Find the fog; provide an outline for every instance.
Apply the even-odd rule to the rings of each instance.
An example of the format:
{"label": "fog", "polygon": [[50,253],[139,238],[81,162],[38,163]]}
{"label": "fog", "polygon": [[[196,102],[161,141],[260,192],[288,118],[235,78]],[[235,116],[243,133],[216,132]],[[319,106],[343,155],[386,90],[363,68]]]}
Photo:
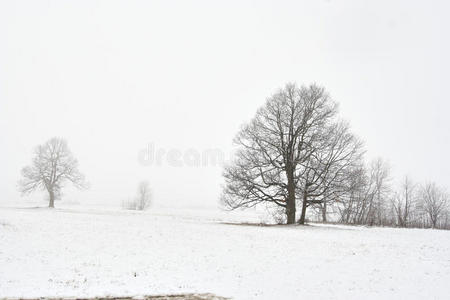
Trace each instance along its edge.
{"label": "fog", "polygon": [[80,163],[79,167],[90,183],[90,190],[78,191],[70,188],[64,191],[64,200],[86,204],[119,205],[122,200],[134,195],[139,181],[147,179],[152,187],[154,204],[162,206],[217,207],[222,183],[222,162],[231,158],[233,138],[242,124],[250,120],[268,96],[288,82],[307,84],[314,82],[324,86],[340,106],[340,112],[351,124],[353,131],[365,141],[368,158],[381,156],[390,162],[395,179],[407,174],[417,181],[433,181],[450,188],[450,125],[447,115],[450,108],[448,87],[450,83],[450,34],[444,34],[450,27],[448,16],[450,5],[445,1],[231,1],[222,2],[202,1],[2,1],[0,7],[0,205],[33,201],[38,205],[46,194],[38,193],[22,198],[16,187],[21,168],[31,161],[33,147],[54,136],[64,137]]}

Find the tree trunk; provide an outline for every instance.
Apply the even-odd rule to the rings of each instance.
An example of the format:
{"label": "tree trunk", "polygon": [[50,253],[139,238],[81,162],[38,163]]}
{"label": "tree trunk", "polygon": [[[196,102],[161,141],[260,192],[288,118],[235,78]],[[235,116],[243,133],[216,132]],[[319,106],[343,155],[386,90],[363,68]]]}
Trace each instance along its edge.
{"label": "tree trunk", "polygon": [[307,194],[305,191],[303,194],[302,209],[301,216],[299,222],[299,224],[305,224],[306,213],[307,203]]}
{"label": "tree trunk", "polygon": [[55,198],[54,193],[51,189],[51,191],[49,191],[49,208],[54,208],[54,202]]}
{"label": "tree trunk", "polygon": [[322,209],[322,219],[323,223],[326,223],[327,221],[327,211],[326,211],[327,209],[326,202],[323,202]]}
{"label": "tree trunk", "polygon": [[287,224],[294,224],[295,222],[296,209],[295,204],[295,198],[288,201],[286,209],[287,220]]}
{"label": "tree trunk", "polygon": [[431,219],[432,229],[435,229],[436,227],[437,222],[437,218],[433,218]]}
{"label": "tree trunk", "polygon": [[288,197],[286,205],[287,224],[294,224],[295,222],[296,209],[295,188],[294,178],[293,174],[288,174]]}

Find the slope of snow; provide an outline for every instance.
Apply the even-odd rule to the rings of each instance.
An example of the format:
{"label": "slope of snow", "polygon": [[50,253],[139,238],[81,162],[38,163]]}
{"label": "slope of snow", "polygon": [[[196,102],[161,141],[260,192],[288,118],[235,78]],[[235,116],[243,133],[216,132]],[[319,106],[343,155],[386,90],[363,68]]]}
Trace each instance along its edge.
{"label": "slope of snow", "polygon": [[448,299],[450,292],[450,232],[434,230],[375,228],[315,225],[307,226],[263,226],[233,225],[221,223],[243,220],[246,216],[222,213],[214,215],[206,211],[151,211],[143,213],[116,210],[48,209],[22,209],[2,208],[0,212],[0,297],[76,296],[141,295],[176,293],[212,293],[237,299],[294,299],[307,298],[362,299]]}

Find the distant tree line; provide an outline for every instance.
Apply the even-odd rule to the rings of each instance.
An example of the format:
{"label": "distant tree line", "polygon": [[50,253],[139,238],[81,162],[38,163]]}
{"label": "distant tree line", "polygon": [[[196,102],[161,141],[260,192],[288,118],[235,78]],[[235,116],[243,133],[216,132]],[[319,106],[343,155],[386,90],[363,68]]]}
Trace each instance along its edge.
{"label": "distant tree line", "polygon": [[381,159],[377,159],[366,165],[362,164],[357,168],[353,170],[346,189],[336,201],[329,201],[328,212],[322,204],[313,205],[311,219],[327,222],[327,215],[332,215],[332,221],[347,224],[408,227],[430,228],[450,229],[450,212],[449,208],[450,200],[448,193],[442,188],[433,183],[419,184],[413,182],[409,177],[405,177],[399,186],[395,187],[390,176],[388,163]]}
{"label": "distant tree line", "polygon": [[[367,167],[361,166],[350,183],[346,192],[340,200],[333,203],[333,210],[337,213],[339,222],[349,224],[410,227],[450,229],[450,198],[445,189],[433,183],[418,184],[413,182],[409,177],[405,177],[399,187],[394,187],[389,176],[389,167],[383,160],[377,159]],[[316,206],[316,214],[321,208]]]}
{"label": "distant tree line", "polygon": [[414,226],[440,228],[449,228],[448,196],[444,190],[433,184],[418,187],[406,179],[401,189],[393,193],[387,164],[381,158],[366,166],[362,141],[350,131],[348,123],[338,116],[338,105],[330,97],[323,87],[316,85],[298,87],[296,84],[288,84],[270,97],[249,123],[243,126],[233,141],[237,147],[234,160],[226,166],[223,173],[225,181],[221,198],[222,203],[230,209],[247,208],[263,204],[276,213],[282,212],[283,216],[279,221],[289,224],[297,223],[304,224],[308,216],[321,216],[321,220],[326,222],[329,215],[333,216],[335,221],[351,224]]}

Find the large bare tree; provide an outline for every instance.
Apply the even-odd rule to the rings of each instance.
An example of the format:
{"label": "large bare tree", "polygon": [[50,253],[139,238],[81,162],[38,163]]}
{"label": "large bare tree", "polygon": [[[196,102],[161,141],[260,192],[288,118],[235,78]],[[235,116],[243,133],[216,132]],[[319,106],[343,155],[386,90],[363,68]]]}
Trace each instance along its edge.
{"label": "large bare tree", "polygon": [[273,203],[285,209],[287,224],[295,223],[296,209],[296,198],[297,188],[300,183],[302,170],[301,166],[309,160],[310,156],[317,151],[315,147],[319,140],[323,138],[323,132],[333,120],[337,112],[337,105],[330,98],[323,87],[314,85],[298,87],[294,84],[287,84],[284,88],[268,98],[264,106],[259,109],[251,122],[243,127],[235,139],[235,143],[238,147],[235,160],[224,169],[225,184],[222,199],[223,203],[230,208],[251,207],[261,203]]}
{"label": "large bare tree", "polygon": [[53,208],[55,199],[59,195],[61,195],[61,190],[65,183],[69,182],[78,188],[83,188],[87,187],[84,176],[78,171],[78,163],[69,149],[67,143],[64,139],[54,137],[43,144],[36,147],[31,165],[22,169],[22,178],[19,182],[20,191],[24,194],[30,193],[39,189],[48,191],[49,197],[49,207]]}

